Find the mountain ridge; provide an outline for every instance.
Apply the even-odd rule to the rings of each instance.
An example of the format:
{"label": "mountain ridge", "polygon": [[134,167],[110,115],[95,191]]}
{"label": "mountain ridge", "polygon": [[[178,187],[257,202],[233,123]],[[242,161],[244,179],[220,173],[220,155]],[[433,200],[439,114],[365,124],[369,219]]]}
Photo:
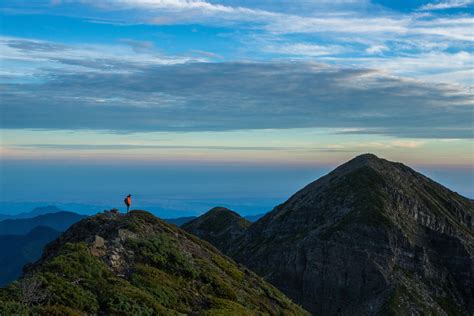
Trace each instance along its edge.
{"label": "mountain ridge", "polygon": [[24,276],[4,290],[0,289],[0,314],[29,313],[51,315],[103,314],[116,315],[180,315],[184,314],[207,315],[218,315],[237,314],[241,315],[264,314],[309,315],[305,311],[293,303],[275,288],[247,269],[238,266],[230,259],[221,255],[212,245],[193,236],[178,228],[159,219],[148,212],[135,210],[125,214],[107,212],[84,219],[73,225],[57,239],[47,246],[40,260],[26,268]]}

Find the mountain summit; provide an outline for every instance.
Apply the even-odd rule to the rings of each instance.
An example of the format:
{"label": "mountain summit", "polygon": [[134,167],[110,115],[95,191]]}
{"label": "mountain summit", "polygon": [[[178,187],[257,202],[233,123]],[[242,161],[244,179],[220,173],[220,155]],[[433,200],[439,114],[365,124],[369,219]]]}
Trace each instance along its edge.
{"label": "mountain summit", "polygon": [[165,223],[149,213],[142,211],[133,211],[124,215],[108,212],[85,219],[74,225],[56,240],[48,245],[39,261],[26,269],[26,273],[19,281],[0,291],[0,315],[20,314],[61,315],[181,315],[185,314],[200,315],[245,315],[256,314],[307,315],[305,311],[294,304],[276,289],[248,270],[237,266],[233,261],[223,256],[212,246],[172,225]]}
{"label": "mountain summit", "polygon": [[221,248],[224,252],[262,276],[312,313],[319,315],[341,315],[414,314],[451,315],[458,314],[471,315],[473,311],[474,203],[402,164],[388,161],[366,153],[351,160],[296,193],[287,201],[250,226],[241,238]]}
{"label": "mountain summit", "polygon": [[229,247],[233,247],[233,243],[244,235],[251,222],[245,219],[235,212],[223,207],[215,207],[203,215],[183,225],[182,228],[187,231],[203,239],[208,241],[225,253],[227,253]]}

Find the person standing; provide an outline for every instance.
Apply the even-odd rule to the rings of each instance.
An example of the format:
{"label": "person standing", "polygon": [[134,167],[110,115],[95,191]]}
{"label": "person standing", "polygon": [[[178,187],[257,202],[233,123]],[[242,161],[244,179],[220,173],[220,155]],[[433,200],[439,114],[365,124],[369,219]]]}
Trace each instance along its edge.
{"label": "person standing", "polygon": [[127,207],[127,214],[129,210],[132,202],[130,193],[124,200],[124,202]]}

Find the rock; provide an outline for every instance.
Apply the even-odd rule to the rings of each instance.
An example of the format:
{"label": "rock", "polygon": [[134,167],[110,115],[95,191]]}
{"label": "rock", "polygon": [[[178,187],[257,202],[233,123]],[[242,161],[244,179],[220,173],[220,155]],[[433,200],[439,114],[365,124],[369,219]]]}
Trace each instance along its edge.
{"label": "rock", "polygon": [[105,240],[101,237],[99,235],[95,235],[95,238],[93,242],[90,247],[91,254],[97,257],[101,257],[105,255],[106,251]]}

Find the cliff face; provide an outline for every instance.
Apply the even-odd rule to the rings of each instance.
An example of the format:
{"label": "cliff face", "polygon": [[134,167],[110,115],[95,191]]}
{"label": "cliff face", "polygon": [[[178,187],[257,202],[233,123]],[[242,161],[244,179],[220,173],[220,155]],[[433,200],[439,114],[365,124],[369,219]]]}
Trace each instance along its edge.
{"label": "cliff face", "polygon": [[50,315],[77,315],[82,314],[119,315],[161,315],[198,314],[215,315],[263,313],[270,314],[307,315],[305,311],[294,304],[276,289],[248,270],[237,266],[232,260],[223,256],[211,245],[143,211],[133,211],[124,215],[107,212],[84,220],[74,225],[56,240],[48,245],[39,261],[26,269],[25,275],[17,282],[0,291],[0,315],[6,315],[27,313]]}
{"label": "cliff face", "polygon": [[376,314],[384,311],[397,313],[470,314],[473,310],[473,257],[474,253],[473,222],[474,209],[473,202],[452,192],[402,164],[389,162],[372,155],[362,155],[341,166],[326,176],[304,188],[251,227],[239,246],[232,251],[233,256],[264,277],[306,308],[316,314]]}
{"label": "cliff face", "polygon": [[251,224],[251,222],[243,218],[235,212],[223,207],[216,207],[201,216],[187,223],[182,226],[183,229],[211,243],[224,253],[227,253],[230,249],[234,247],[234,243],[244,235]]}
{"label": "cliff face", "polygon": [[262,276],[312,313],[319,315],[433,314],[438,315],[473,314],[473,281],[474,235],[473,231],[474,203],[440,185],[402,164],[392,162],[367,154],[355,158],[299,191],[287,201],[250,226],[244,235],[230,245],[221,247],[226,253]]}

